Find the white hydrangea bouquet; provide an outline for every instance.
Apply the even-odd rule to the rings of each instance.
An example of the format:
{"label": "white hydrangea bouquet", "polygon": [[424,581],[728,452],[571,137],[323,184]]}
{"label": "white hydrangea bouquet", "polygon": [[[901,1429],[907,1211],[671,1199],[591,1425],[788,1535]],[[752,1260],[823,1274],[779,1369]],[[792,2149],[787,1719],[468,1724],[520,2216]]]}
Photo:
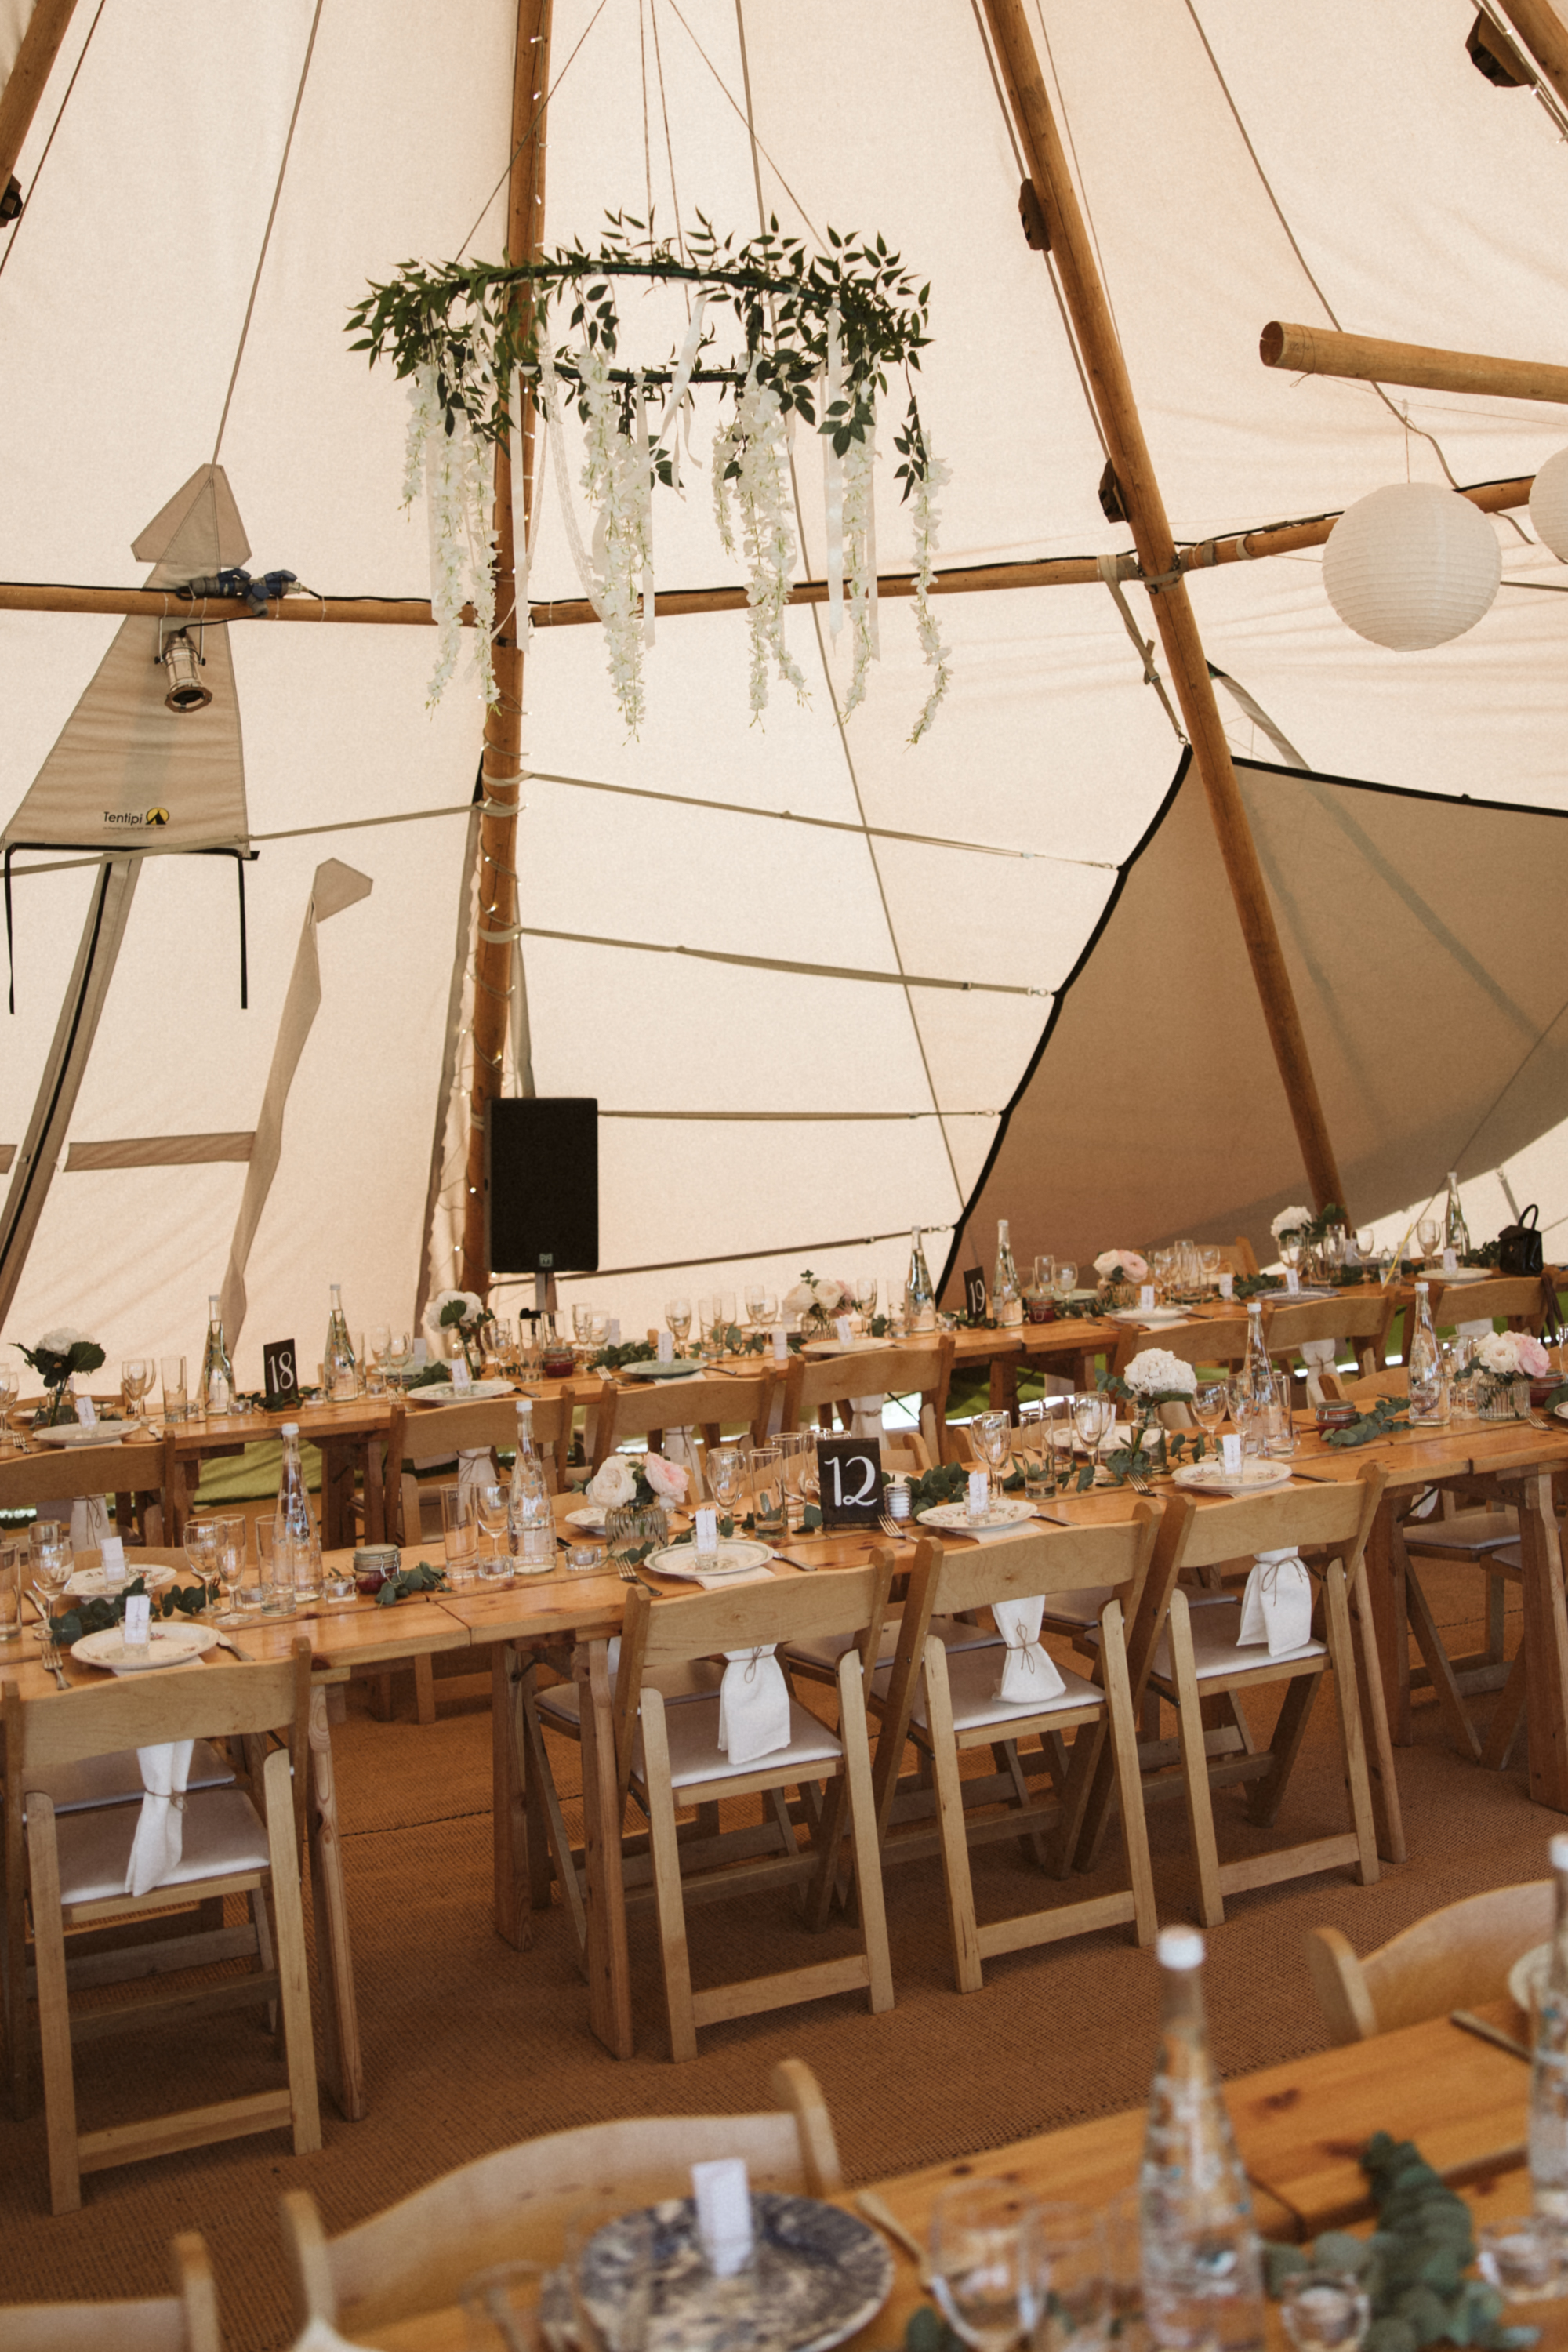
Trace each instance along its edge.
{"label": "white hydrangea bouquet", "polygon": [[37,1426],[54,1426],[58,1420],[74,1374],[97,1370],[105,1362],[105,1351],[90,1336],[68,1327],[47,1331],[33,1349],[15,1342],[25,1362],[40,1377],[49,1392],[48,1402],[38,1417]]}
{"label": "white hydrangea bouquet", "polygon": [[[1189,1443],[1189,1432],[1165,1430],[1159,1408],[1171,1404],[1189,1404],[1196,1390],[1197,1378],[1194,1367],[1164,1349],[1148,1349],[1138,1351],[1121,1373],[1101,1377],[1105,1391],[1128,1407],[1134,1417],[1125,1445],[1118,1445],[1103,1460],[1117,1484],[1130,1473],[1162,1475],[1176,1465]],[[1206,1442],[1200,1433],[1192,1438],[1191,1461],[1202,1459]]]}

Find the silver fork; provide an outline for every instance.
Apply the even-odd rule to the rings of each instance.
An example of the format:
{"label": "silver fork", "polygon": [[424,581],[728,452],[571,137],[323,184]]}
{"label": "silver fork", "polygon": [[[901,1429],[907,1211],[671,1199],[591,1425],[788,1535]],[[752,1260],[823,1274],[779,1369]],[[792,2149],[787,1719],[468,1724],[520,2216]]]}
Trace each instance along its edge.
{"label": "silver fork", "polygon": [[40,1660],[53,1676],[58,1688],[64,1692],[70,1687],[60,1660],[53,1632],[52,1619],[36,1591],[29,1588],[39,1615],[38,1637]]}
{"label": "silver fork", "polygon": [[635,1565],[627,1556],[618,1556],[616,1562],[618,1575],[623,1581],[630,1585],[639,1585],[654,1598],[663,1597],[658,1589],[654,1587],[639,1574]]}
{"label": "silver fork", "polygon": [[1130,1469],[1126,1475],[1129,1483],[1136,1493],[1146,1496],[1152,1495],[1152,1489],[1148,1482],[1141,1473]]}
{"label": "silver fork", "polygon": [[910,1520],[900,1521],[885,1511],[879,1516],[881,1530],[897,1541],[903,1542],[912,1539],[913,1525]]}

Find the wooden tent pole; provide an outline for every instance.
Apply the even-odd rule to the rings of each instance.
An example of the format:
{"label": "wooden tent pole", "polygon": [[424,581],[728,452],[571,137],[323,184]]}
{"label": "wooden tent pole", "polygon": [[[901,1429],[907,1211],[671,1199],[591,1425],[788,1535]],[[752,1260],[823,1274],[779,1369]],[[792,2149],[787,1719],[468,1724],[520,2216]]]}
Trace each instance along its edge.
{"label": "wooden tent pole", "polygon": [[1298,374],[1308,373],[1415,387],[1568,404],[1568,367],[1405,343],[1289,322],[1271,321],[1262,330],[1258,351],[1264,365]]}
{"label": "wooden tent pole", "polygon": [[4,192],[12,176],[75,8],[76,0],[36,0],[9,75],[0,91],[0,193]]}
{"label": "wooden tent pole", "polygon": [[984,0],[985,12],[1047,229],[1061,287],[1145,577],[1162,583],[1151,592],[1156,622],[1208,804],[1312,1192],[1319,1207],[1344,1199],[1295,998],[1187,592],[1103,286],[1100,281],[1020,0]]}
{"label": "wooden tent pole", "polygon": [[1502,0],[1504,10],[1515,32],[1560,101],[1568,107],[1568,28],[1549,0]]}
{"label": "wooden tent pole", "polygon": [[[259,618],[243,599],[211,599],[190,604],[163,592],[69,584],[0,582],[0,610],[159,615],[183,626],[198,620],[209,626]],[[946,570],[931,583],[933,594],[995,593],[1046,587],[1102,584],[1093,558],[1060,558]],[[1200,571],[1252,559],[1288,554],[1325,542],[1339,518],[1338,513],[1214,539],[1180,551],[1183,571]],[[427,600],[321,597],[311,594],[272,603],[264,618],[310,625],[433,625]],[[659,618],[747,609],[748,598],[743,587],[658,592],[655,609]],[[1528,505],[1534,478],[1519,478],[1460,492],[1484,512],[1500,512]],[[584,598],[531,606],[534,628],[584,625],[597,618]],[[824,581],[793,583],[791,604],[826,604],[828,590]],[[911,574],[879,575],[879,594],[892,599],[914,595]],[[464,606],[464,625],[474,625],[473,608]]]}
{"label": "wooden tent pole", "polygon": [[[500,625],[491,651],[499,698],[487,712],[481,763],[482,801],[479,833],[479,913],[475,928],[470,1107],[462,1253],[462,1287],[488,1297],[489,1272],[485,1244],[484,1142],[487,1105],[501,1093],[502,1062],[511,1003],[518,900],[515,863],[521,775],[524,656],[516,603],[511,453],[507,435],[497,445],[495,469],[496,613]],[[512,265],[538,257],[542,239],[546,121],[552,0],[519,0],[514,71],[506,256]],[[530,529],[534,432],[533,400],[525,394],[522,407],[523,532]]]}

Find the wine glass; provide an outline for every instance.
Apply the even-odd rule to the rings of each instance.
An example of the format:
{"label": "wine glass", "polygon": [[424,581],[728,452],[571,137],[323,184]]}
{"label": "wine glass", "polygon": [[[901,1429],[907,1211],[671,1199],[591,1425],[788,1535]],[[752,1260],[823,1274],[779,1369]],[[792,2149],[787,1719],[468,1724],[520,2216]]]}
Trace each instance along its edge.
{"label": "wine glass", "polygon": [[1222,1268],[1222,1251],[1217,1245],[1200,1245],[1198,1255],[1201,1276],[1204,1287],[1212,1292],[1217,1287],[1218,1276]]}
{"label": "wine glass", "polygon": [[709,1492],[720,1514],[734,1518],[740,1516],[747,1482],[747,1465],[745,1450],[737,1446],[717,1446],[707,1451],[706,1471]]}
{"label": "wine glass", "polygon": [[691,1302],[689,1297],[676,1297],[666,1301],[664,1307],[665,1321],[672,1336],[678,1352],[684,1347],[690,1331],[692,1312]]}
{"label": "wine glass", "polygon": [[8,1424],[9,1412],[19,1392],[20,1376],[18,1369],[8,1363],[0,1363],[0,1434],[8,1438],[11,1434]]}
{"label": "wine glass", "polygon": [[506,1542],[510,1523],[510,1493],[507,1486],[497,1481],[481,1481],[473,1489],[476,1508],[480,1527],[488,1539],[491,1559],[498,1560],[508,1549]]}
{"label": "wine glass", "polygon": [[1113,1423],[1111,1399],[1101,1391],[1077,1391],[1072,1400],[1073,1423],[1078,1437],[1097,1465],[1100,1448]]}
{"label": "wine glass", "polygon": [[1358,1256],[1363,1265],[1371,1265],[1376,1262],[1377,1247],[1374,1229],[1371,1226],[1356,1230],[1356,1245]]}
{"label": "wine glass", "polygon": [[863,1268],[853,1276],[853,1303],[861,1318],[863,1328],[868,1329],[871,1320],[876,1315],[879,1293],[878,1276],[869,1268]]}
{"label": "wine glass", "polygon": [[971,1423],[971,1436],[978,1455],[991,1475],[993,1484],[998,1486],[1012,1451],[1012,1427],[1009,1414],[1005,1411],[989,1411],[974,1416]]}
{"label": "wine glass", "polygon": [[74,1553],[68,1523],[48,1519],[36,1520],[30,1531],[32,1570],[51,1596],[51,1601],[60,1596],[70,1579],[74,1569]]}
{"label": "wine glass", "polygon": [[1004,2182],[973,2179],[949,2186],[937,2199],[931,2223],[931,2291],[950,2326],[975,2352],[1008,2352],[1022,2338],[1031,2337],[1041,2313],[1044,2267],[1038,2245],[1037,2208]]}
{"label": "wine glass", "polygon": [[748,1320],[752,1328],[761,1328],[763,1321],[763,1311],[766,1299],[766,1292],[763,1286],[754,1283],[748,1286],[744,1294]]}
{"label": "wine glass", "polygon": [[1079,1270],[1076,1262],[1063,1259],[1055,1259],[1053,1285],[1058,1301],[1066,1302],[1077,1287]]}
{"label": "wine glass", "polygon": [[153,1360],[142,1356],[121,1360],[121,1384],[122,1400],[131,1417],[140,1419],[142,1401],[153,1384],[154,1370]]}
{"label": "wine glass", "polygon": [[1226,1415],[1230,1401],[1228,1387],[1225,1381],[1198,1383],[1194,1392],[1192,1402],[1194,1414],[1212,1448],[1217,1446],[1217,1433]]}
{"label": "wine glass", "polygon": [[1427,1216],[1420,1219],[1417,1223],[1417,1236],[1424,1258],[1429,1259],[1436,1254],[1442,1231],[1439,1222],[1436,1217]]}
{"label": "wine glass", "polygon": [[184,1547],[190,1567],[205,1589],[209,1607],[218,1580],[219,1523],[216,1519],[193,1517],[186,1521],[184,1532]]}

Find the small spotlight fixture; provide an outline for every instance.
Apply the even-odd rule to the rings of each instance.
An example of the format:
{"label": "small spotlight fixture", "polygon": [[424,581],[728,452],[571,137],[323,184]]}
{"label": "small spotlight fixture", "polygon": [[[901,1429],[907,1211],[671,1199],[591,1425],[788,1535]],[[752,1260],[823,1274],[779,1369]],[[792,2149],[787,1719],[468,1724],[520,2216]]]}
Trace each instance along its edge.
{"label": "small spotlight fixture", "polygon": [[0,194],[0,226],[7,225],[19,218],[24,208],[24,197],[19,181],[13,173]]}
{"label": "small spotlight fixture", "polygon": [[213,696],[197,676],[200,656],[187,631],[182,629],[174,634],[163,646],[160,657],[169,678],[169,689],[164,698],[166,708],[182,715],[211,703]]}

